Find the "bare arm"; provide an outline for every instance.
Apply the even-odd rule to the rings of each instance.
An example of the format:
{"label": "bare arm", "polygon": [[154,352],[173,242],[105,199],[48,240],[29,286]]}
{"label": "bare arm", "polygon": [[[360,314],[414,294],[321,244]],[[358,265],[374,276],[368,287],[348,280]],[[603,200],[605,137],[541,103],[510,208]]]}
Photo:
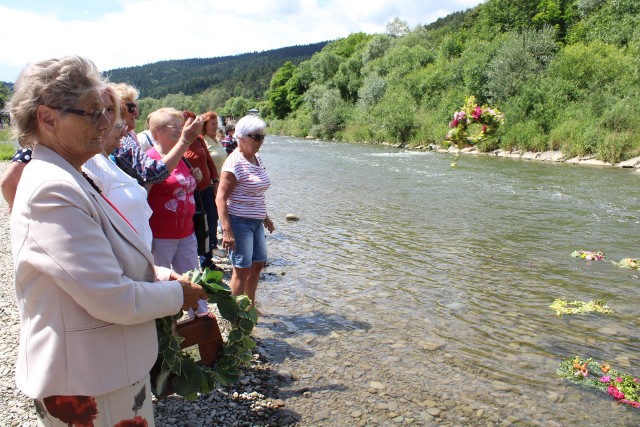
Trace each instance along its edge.
{"label": "bare arm", "polygon": [[12,209],[17,187],[26,164],[22,162],[11,162],[0,179],[0,186],[3,196],[9,207],[9,213]]}
{"label": "bare arm", "polygon": [[216,196],[216,206],[218,210],[219,217],[221,224],[223,233],[222,240],[223,248],[230,250],[235,250],[235,238],[230,223],[227,201],[229,197],[237,185],[237,179],[233,173],[224,170],[221,174],[218,189]]}

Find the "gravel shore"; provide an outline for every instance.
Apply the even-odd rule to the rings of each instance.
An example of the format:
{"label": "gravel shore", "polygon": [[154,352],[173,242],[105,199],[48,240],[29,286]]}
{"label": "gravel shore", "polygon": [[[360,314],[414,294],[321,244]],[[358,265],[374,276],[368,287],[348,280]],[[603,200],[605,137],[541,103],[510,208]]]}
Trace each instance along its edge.
{"label": "gravel shore", "polygon": [[[219,387],[210,394],[201,396],[197,401],[189,402],[176,395],[171,396],[155,402],[156,426],[196,427],[215,426],[296,426],[300,418],[299,414],[290,413],[285,407],[284,401],[278,398],[279,387],[295,379],[291,374],[279,375],[265,357],[259,339],[254,354],[254,363],[244,374],[239,383],[233,386]],[[2,324],[0,331],[0,427],[20,426],[27,427],[36,426],[36,414],[32,401],[22,394],[14,384],[14,365],[17,354],[19,331],[19,319],[15,299],[10,241],[8,208],[5,202],[0,200],[0,231],[2,235],[0,250],[0,261],[4,267],[1,272],[0,295],[0,320]],[[8,162],[0,162],[0,175],[7,168]],[[228,264],[220,263],[228,276],[229,270]]]}

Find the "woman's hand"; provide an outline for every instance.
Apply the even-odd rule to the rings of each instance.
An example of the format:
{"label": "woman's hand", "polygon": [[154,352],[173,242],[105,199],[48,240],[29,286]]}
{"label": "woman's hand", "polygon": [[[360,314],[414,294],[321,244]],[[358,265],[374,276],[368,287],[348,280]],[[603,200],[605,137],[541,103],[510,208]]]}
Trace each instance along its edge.
{"label": "woman's hand", "polygon": [[199,135],[201,135],[203,131],[203,120],[201,116],[197,116],[194,120],[190,118],[185,122],[180,139],[187,142],[189,144],[193,143]]}
{"label": "woman's hand", "polygon": [[187,310],[192,307],[194,310],[198,308],[198,301],[202,299],[208,300],[208,296],[205,290],[201,286],[189,281],[187,276],[185,274],[177,280],[182,285],[183,295],[183,303],[182,310]]}
{"label": "woman's hand", "polygon": [[267,215],[263,221],[264,227],[272,234],[275,229],[275,227],[273,223],[269,217]]}
{"label": "woman's hand", "polygon": [[233,232],[230,228],[228,229],[223,229],[222,242],[223,249],[224,249],[228,251],[230,250],[235,251],[235,237]]}
{"label": "woman's hand", "polygon": [[191,172],[192,174],[198,183],[202,180],[203,176],[202,171],[197,167],[196,167],[191,170]]}

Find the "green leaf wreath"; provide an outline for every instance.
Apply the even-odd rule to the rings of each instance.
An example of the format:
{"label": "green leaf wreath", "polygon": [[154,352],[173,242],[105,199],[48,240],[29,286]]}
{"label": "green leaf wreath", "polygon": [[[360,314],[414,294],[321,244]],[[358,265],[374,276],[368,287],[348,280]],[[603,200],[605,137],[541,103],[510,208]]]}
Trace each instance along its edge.
{"label": "green leaf wreath", "polygon": [[553,303],[549,307],[555,310],[557,315],[562,318],[562,315],[577,314],[592,312],[596,312],[610,315],[614,313],[606,304],[606,300],[593,300],[588,302],[578,301],[570,301],[559,299],[555,299]]}
{"label": "green leaf wreath", "polygon": [[625,268],[634,270],[638,270],[640,266],[640,259],[636,258],[625,258],[623,259],[617,263],[612,261],[612,262],[620,268]]}
{"label": "green leaf wreath", "polygon": [[245,296],[233,296],[228,286],[222,282],[223,273],[206,268],[202,271],[196,270],[187,273],[191,281],[202,286],[209,296],[209,302],[217,305],[220,315],[231,324],[231,329],[223,346],[223,354],[216,362],[213,368],[199,365],[180,350],[180,344],[184,339],[174,332],[174,323],[182,317],[182,312],[156,320],[159,343],[159,354],[156,365],[161,367],[153,385],[155,396],[164,396],[171,391],[189,400],[196,400],[199,393],[209,393],[217,382],[224,384],[234,383],[239,380],[241,368],[250,364],[254,360],[251,350],[256,344],[250,335],[257,321],[257,311],[251,304],[251,300]]}

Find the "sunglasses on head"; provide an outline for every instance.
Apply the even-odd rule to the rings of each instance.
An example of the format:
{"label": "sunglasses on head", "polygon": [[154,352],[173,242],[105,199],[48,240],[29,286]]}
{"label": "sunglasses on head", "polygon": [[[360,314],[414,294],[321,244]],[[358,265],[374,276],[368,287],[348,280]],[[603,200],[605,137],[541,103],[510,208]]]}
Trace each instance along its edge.
{"label": "sunglasses on head", "polygon": [[130,102],[125,104],[129,113],[133,113],[137,108],[137,104],[136,103]]}
{"label": "sunglasses on head", "polygon": [[265,136],[264,134],[248,134],[247,136],[253,139],[257,142],[260,142],[264,140]]}

